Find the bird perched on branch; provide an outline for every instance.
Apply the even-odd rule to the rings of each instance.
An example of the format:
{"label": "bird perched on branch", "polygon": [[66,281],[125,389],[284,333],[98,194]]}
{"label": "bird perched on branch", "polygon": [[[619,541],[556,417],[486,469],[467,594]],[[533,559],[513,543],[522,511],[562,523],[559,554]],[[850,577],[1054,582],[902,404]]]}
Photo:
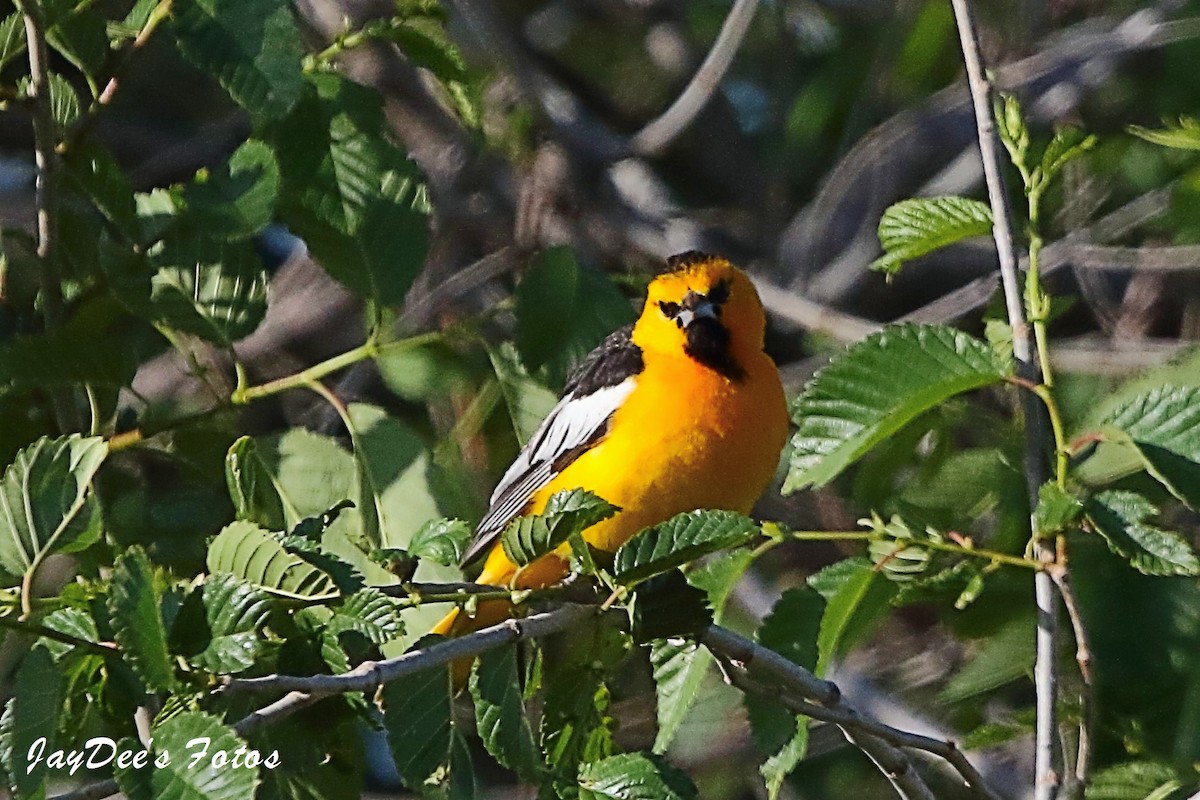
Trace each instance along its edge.
{"label": "bird perched on branch", "polygon": [[[463,560],[464,567],[487,555],[478,583],[508,587],[518,570],[501,547],[500,534],[516,516],[539,513],[557,491],[584,488],[622,509],[582,532],[583,538],[596,550],[612,552],[644,528],[699,507],[747,512],[772,478],[787,433],[788,417],[784,393],[775,363],[763,352],[765,320],[762,304],[748,276],[722,257],[688,251],[667,260],[667,269],[652,281],[638,322],[614,332],[586,357],[566,382],[564,393],[499,482]],[[436,634],[457,635],[499,622],[510,613],[506,601],[481,602],[473,618],[456,608],[433,629]],[[568,572],[568,544],[522,568],[514,588],[542,588],[560,581]]]}

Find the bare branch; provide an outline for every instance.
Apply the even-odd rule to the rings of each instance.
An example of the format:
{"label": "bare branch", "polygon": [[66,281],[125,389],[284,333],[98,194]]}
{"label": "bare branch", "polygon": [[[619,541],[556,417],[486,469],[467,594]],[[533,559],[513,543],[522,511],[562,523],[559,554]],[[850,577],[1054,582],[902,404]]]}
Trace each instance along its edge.
{"label": "bare branch", "polygon": [[460,659],[476,656],[483,652],[522,640],[547,636],[563,631],[597,614],[595,606],[565,605],[555,610],[507,620],[468,635],[442,642],[378,662],[368,661],[343,674],[303,676],[274,675],[257,678],[230,679],[222,689],[227,692],[269,692],[282,691],[301,694],[302,699],[292,701],[304,705],[323,696],[356,691],[371,692],[388,682],[424,670],[446,665]]}
{"label": "bare branch", "polygon": [[[1068,570],[1055,568],[1049,571],[1063,599],[1068,618],[1071,623],[1076,645],[1076,659],[1080,680],[1080,722],[1077,752],[1072,781],[1068,783],[1068,792],[1071,797],[1081,797],[1089,779],[1091,763],[1092,742],[1095,713],[1093,678],[1091,668],[1091,652],[1089,640]],[[1061,557],[1059,562],[1066,562]]]}
{"label": "bare branch", "polygon": [[[1025,318],[1022,287],[1015,251],[1013,228],[999,152],[999,142],[992,113],[993,95],[984,67],[969,0],[951,0],[964,58],[993,220],[993,234],[997,249],[1006,308],[1011,329],[1018,376],[1035,384],[1042,382],[1041,368],[1034,355],[1032,332]],[[1057,606],[1053,579],[1043,570],[1034,575],[1037,624],[1034,678],[1036,699],[1035,752],[1035,800],[1054,800],[1059,784],[1055,744],[1057,740]],[[1020,392],[1024,414],[1025,444],[1025,469],[1030,511],[1036,507],[1040,488],[1047,476],[1045,457],[1048,442],[1045,410],[1032,392]],[[1035,537],[1033,546],[1034,557],[1045,563],[1053,563],[1055,552]],[[1036,529],[1031,521],[1031,531],[1036,537]]]}
{"label": "bare branch", "polygon": [[689,126],[711,98],[731,64],[750,25],[757,7],[757,0],[736,0],[724,22],[714,44],[690,82],[666,111],[643,127],[630,141],[632,150],[639,155],[652,156],[660,153]]}

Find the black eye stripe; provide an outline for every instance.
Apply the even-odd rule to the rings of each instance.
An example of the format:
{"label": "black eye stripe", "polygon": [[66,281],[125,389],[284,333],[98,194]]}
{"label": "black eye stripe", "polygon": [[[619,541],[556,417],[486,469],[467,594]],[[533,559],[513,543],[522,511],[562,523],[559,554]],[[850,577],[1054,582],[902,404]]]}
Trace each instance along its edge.
{"label": "black eye stripe", "polygon": [[681,308],[678,303],[665,301],[660,301],[659,304],[660,309],[665,316],[675,318],[680,312]]}

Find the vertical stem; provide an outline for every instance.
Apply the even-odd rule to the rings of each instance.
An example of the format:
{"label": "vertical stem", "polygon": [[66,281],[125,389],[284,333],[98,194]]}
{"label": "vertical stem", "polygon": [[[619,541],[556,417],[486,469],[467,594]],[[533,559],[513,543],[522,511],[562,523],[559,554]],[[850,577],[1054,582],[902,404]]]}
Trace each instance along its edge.
{"label": "vertical stem", "polygon": [[[1026,321],[1022,299],[1023,295],[1016,257],[1012,222],[999,152],[999,143],[992,112],[992,90],[985,73],[969,0],[951,0],[963,53],[976,121],[980,150],[994,223],[993,232],[998,254],[1007,313],[1012,333],[1018,376],[1035,384],[1041,384],[1041,369],[1035,357],[1030,327]],[[1035,681],[1037,720],[1035,738],[1035,800],[1054,800],[1059,784],[1057,761],[1057,669],[1055,661],[1058,618],[1053,579],[1045,570],[1034,575],[1037,618]],[[1048,440],[1045,411],[1033,392],[1020,392],[1026,433],[1025,468],[1030,508],[1036,507],[1039,489],[1047,477],[1046,453]],[[1048,565],[1056,560],[1053,549],[1034,539],[1034,557]]]}

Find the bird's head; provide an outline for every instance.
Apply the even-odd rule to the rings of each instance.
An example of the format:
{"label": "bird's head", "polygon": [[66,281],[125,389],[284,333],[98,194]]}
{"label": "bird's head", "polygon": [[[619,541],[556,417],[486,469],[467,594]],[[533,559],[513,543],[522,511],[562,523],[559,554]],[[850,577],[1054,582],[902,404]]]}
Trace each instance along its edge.
{"label": "bird's head", "polygon": [[733,378],[740,378],[739,355],[762,350],[765,325],[763,309],[756,290],[747,275],[723,257],[690,251],[667,259],[668,269],[650,283],[644,308],[634,330],[633,339],[644,350],[678,353],[680,349],[699,362]]}

